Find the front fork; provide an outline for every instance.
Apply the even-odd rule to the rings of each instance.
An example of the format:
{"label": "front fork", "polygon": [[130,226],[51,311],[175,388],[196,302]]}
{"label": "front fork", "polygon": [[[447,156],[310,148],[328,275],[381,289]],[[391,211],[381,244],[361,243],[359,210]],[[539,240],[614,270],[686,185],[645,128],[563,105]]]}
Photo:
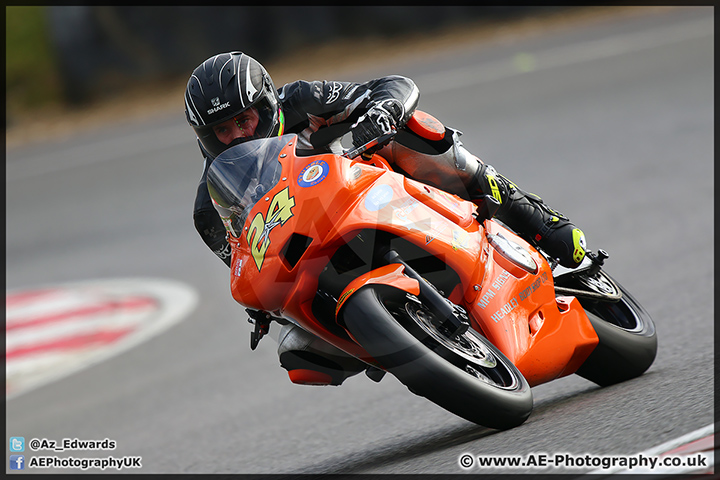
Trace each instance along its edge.
{"label": "front fork", "polygon": [[430,310],[439,320],[438,327],[449,332],[449,337],[453,339],[465,333],[470,326],[469,319],[465,310],[461,307],[453,304],[439,293],[432,284],[426,281],[413,269],[404,261],[396,251],[392,249],[388,249],[381,257],[389,264],[401,264],[404,268],[404,274],[418,282],[420,291],[417,296]]}

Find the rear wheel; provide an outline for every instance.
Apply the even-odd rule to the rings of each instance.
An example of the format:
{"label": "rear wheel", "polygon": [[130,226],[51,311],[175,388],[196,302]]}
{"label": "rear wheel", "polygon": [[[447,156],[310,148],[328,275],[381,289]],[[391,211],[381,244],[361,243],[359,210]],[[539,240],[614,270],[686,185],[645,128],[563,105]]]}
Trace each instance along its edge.
{"label": "rear wheel", "polygon": [[520,425],[529,417],[533,406],[532,393],[526,380],[513,364],[484,337],[471,329],[456,338],[449,337],[429,310],[415,297],[395,288],[378,285],[369,285],[360,289],[347,300],[340,314],[349,332],[368,353],[415,394],[422,396],[451,412],[474,423],[497,429],[506,429]]}
{"label": "rear wheel", "polygon": [[578,299],[581,303],[599,338],[599,344],[576,373],[580,376],[602,386],[618,383],[638,376],[644,373],[654,361],[657,350],[657,338],[654,322],[648,313],[627,290],[602,270],[590,277],[585,271],[558,281],[558,285],[588,292],[596,296],[584,297],[578,294]]}

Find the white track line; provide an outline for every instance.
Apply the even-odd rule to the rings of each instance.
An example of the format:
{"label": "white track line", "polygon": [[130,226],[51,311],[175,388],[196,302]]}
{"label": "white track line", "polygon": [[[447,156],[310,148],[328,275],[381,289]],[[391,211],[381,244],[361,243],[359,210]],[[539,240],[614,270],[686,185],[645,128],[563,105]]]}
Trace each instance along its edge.
{"label": "white track line", "polygon": [[[708,436],[714,434],[714,423],[699,429],[634,455],[633,457],[641,455],[648,457],[651,456],[659,456],[664,453],[694,441]],[[659,467],[654,469],[644,468],[634,468],[630,470],[623,467],[617,467],[609,469],[599,469],[589,472],[589,474],[601,474],[605,475],[612,474],[687,474],[697,472],[698,468],[664,467]],[[709,467],[714,467],[714,450],[707,452],[703,452],[707,457]],[[680,457],[694,457],[697,453],[676,456]]]}

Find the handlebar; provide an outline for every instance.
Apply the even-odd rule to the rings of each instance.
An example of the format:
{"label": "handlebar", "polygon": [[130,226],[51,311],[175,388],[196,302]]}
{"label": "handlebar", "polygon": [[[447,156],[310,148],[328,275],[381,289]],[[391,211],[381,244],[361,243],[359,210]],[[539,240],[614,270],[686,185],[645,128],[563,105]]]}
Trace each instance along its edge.
{"label": "handlebar", "polygon": [[397,133],[397,131],[393,126],[391,132],[380,136],[370,141],[365,144],[347,151],[342,155],[350,159],[353,159],[367,152],[368,150],[373,149],[378,150],[384,146],[392,140]]}

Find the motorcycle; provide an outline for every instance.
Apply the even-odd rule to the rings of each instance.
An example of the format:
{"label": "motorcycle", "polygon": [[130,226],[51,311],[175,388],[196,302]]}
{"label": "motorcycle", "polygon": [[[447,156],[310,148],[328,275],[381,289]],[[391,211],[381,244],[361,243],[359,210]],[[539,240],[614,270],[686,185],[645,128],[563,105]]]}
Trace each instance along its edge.
{"label": "motorcycle", "polygon": [[603,269],[607,252],[588,253],[579,268],[568,270],[493,217],[499,205],[490,195],[472,202],[396,173],[376,151],[392,139],[394,132],[343,154],[297,155],[297,135],[254,140],[229,148],[215,159],[208,172],[208,189],[225,225],[232,250],[231,287],[232,297],[246,308],[255,326],[250,338],[253,350],[273,322],[293,323],[367,364],[367,376],[378,382],[387,371],[416,394],[469,421],[497,430],[520,426],[531,414],[533,402],[531,387],[574,373],[604,387],[642,375],[655,359],[657,343],[654,321],[632,295]]}

